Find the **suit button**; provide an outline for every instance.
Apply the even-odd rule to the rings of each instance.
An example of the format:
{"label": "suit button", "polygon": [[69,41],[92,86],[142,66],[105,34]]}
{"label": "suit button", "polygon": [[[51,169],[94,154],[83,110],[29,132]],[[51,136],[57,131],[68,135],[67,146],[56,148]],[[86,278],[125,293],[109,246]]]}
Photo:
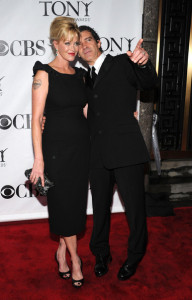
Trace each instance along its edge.
{"label": "suit button", "polygon": [[99,130],[98,133],[99,134],[101,135],[102,134],[102,130]]}
{"label": "suit button", "polygon": [[97,116],[99,117],[101,114],[100,112],[97,112],[96,115]]}
{"label": "suit button", "polygon": [[97,96],[99,95],[95,94],[93,95],[94,99],[97,99],[99,97]]}

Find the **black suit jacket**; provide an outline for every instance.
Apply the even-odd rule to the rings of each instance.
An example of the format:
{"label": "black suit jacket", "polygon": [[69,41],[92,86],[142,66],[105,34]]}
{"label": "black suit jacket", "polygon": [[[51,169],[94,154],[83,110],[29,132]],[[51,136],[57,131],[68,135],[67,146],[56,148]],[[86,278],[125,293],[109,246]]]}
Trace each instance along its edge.
{"label": "black suit jacket", "polygon": [[91,87],[89,76],[86,77],[88,101],[88,120],[91,138],[91,167],[100,167],[103,165],[109,169],[142,163],[149,161],[149,155],[142,135],[138,123],[133,114],[136,109],[136,94],[137,90],[151,89],[156,83],[156,73],[154,68],[149,60],[145,68],[141,68],[132,62],[126,54],[114,56],[107,55],[101,67],[93,87]]}

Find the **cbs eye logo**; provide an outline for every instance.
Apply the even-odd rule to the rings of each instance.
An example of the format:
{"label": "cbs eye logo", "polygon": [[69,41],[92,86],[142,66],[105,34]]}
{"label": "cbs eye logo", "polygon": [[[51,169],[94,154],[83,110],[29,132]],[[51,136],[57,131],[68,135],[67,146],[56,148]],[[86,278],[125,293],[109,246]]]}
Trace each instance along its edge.
{"label": "cbs eye logo", "polygon": [[19,130],[22,129],[31,129],[31,119],[32,115],[30,114],[16,114],[12,119],[7,115],[0,115],[0,129],[5,130],[9,129],[13,124],[13,127]]}
{"label": "cbs eye logo", "polygon": [[4,130],[9,129],[11,127],[12,123],[12,121],[10,117],[6,115],[1,115],[0,118],[0,128]]}
{"label": "cbs eye logo", "polygon": [[46,50],[45,45],[44,47],[45,41],[43,40],[39,40],[35,41],[29,40],[15,40],[10,43],[10,46],[6,41],[0,40],[0,56],[5,56],[9,52],[14,56],[30,56],[34,55],[41,56],[45,54]]}
{"label": "cbs eye logo", "polygon": [[9,199],[15,196],[16,196],[19,198],[27,198],[36,197],[40,194],[39,193],[35,188],[35,186],[31,183],[27,183],[25,184],[20,184],[16,187],[14,189],[14,187],[10,185],[6,185],[1,188],[0,195],[5,199]]}
{"label": "cbs eye logo", "polygon": [[9,185],[4,186],[1,190],[1,194],[3,198],[8,199],[12,198],[15,194],[15,191],[13,187]]}
{"label": "cbs eye logo", "polygon": [[7,44],[8,43],[2,40],[0,40],[0,56],[4,56],[8,53],[9,49],[9,45]]}

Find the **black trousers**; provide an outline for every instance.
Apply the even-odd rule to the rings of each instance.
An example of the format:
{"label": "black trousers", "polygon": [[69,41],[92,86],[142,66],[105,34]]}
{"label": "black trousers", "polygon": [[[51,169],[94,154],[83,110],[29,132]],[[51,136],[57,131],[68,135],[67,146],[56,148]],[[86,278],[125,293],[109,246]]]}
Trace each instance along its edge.
{"label": "black trousers", "polygon": [[139,165],[127,166],[110,170],[105,168],[106,167],[96,169],[96,168],[90,170],[90,183],[92,195],[93,207],[93,229],[90,244],[90,249],[94,255],[100,254],[105,255],[109,254],[110,250],[109,242],[110,222],[110,208],[112,200],[115,181],[124,204],[127,218],[130,230],[130,233],[128,241],[128,263],[134,263],[142,259],[142,258],[145,253],[147,241],[147,235],[146,216],[144,192],[144,164],[137,164]]}

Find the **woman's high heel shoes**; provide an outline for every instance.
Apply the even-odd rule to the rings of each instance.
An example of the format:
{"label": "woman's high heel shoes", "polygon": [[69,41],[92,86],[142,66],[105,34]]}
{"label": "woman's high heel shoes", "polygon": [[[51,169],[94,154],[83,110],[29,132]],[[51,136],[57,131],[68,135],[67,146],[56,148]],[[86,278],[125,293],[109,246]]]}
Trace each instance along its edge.
{"label": "woman's high heel shoes", "polygon": [[[84,282],[84,278],[77,280],[76,280],[72,278],[72,286],[76,288],[79,288],[83,286]],[[82,273],[83,264],[81,258],[80,259],[81,266],[80,269],[81,267],[81,271]]]}
{"label": "woman's high heel shoes", "polygon": [[[58,271],[59,276],[63,279],[67,280],[70,279],[71,275],[71,271],[70,270],[66,272],[62,272]],[[57,257],[57,251],[55,254],[55,259],[58,265],[58,269],[59,267],[59,263]]]}

